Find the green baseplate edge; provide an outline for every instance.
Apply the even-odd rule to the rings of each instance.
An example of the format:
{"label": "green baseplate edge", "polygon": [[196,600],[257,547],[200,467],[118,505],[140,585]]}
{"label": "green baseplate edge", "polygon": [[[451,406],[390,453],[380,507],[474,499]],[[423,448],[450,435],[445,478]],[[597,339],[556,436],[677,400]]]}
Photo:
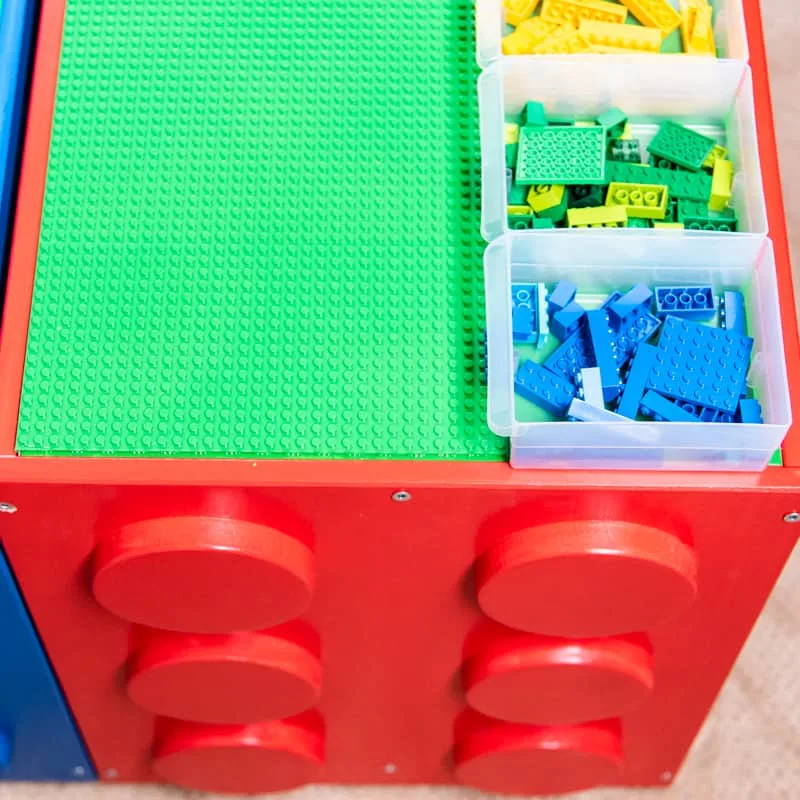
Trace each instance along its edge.
{"label": "green baseplate edge", "polygon": [[505,460],[507,443],[488,431],[482,373],[483,294],[478,131],[472,0],[444,0],[386,7],[362,0],[311,0],[300,5],[261,0],[70,0],[67,11],[17,439],[20,454],[141,456]]}

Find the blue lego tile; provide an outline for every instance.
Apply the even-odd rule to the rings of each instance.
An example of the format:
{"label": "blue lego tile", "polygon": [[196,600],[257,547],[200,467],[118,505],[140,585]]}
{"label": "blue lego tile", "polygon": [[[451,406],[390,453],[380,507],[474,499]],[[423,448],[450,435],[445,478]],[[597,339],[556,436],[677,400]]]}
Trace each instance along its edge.
{"label": "blue lego tile", "polygon": [[612,324],[624,322],[629,316],[639,310],[647,312],[650,307],[653,295],[652,291],[648,287],[643,284],[637,284],[620,298],[612,303],[608,307],[610,316],[610,320]]}
{"label": "blue lego tile", "polygon": [[4,555],[0,552],[0,637],[3,643],[3,655],[0,659],[0,725],[5,743],[6,753],[0,752],[0,780],[46,781],[95,780],[95,774],[28,614]]}
{"label": "blue lego tile", "polygon": [[746,314],[743,294],[737,291],[725,291],[721,299],[720,308],[720,321],[723,328],[736,334],[743,336],[747,334]]}
{"label": "blue lego tile", "polygon": [[0,212],[0,266],[3,274],[10,244],[11,216],[22,138],[22,124],[32,48],[37,3],[33,0],[0,0],[0,110]]}
{"label": "blue lego tile", "polygon": [[754,340],[719,328],[714,328],[668,315],[664,321],[659,340],[656,361],[649,374],[648,387],[672,399],[681,400],[700,406],[730,413],[735,412],[742,394],[746,389],[746,381]]}
{"label": "blue lego tile", "polygon": [[594,309],[586,313],[586,328],[594,362],[591,366],[597,366],[600,370],[604,401],[608,402],[614,400],[619,394],[621,387],[621,382],[614,334],[609,325],[608,312],[604,309]]}
{"label": "blue lego tile", "polygon": [[568,419],[572,421],[587,422],[609,422],[613,423],[626,422],[630,422],[630,420],[604,408],[594,406],[576,397],[570,404],[567,413]]}
{"label": "blue lego tile", "polygon": [[565,376],[573,381],[575,381],[580,370],[586,367],[596,366],[593,362],[593,357],[591,351],[583,337],[582,331],[578,330],[569,336],[544,362],[544,366],[551,371]]}
{"label": "blue lego tile", "polygon": [[564,416],[570,404],[576,393],[576,386],[565,377],[551,372],[543,366],[529,360],[520,365],[515,378],[515,391],[523,398],[556,416]]}
{"label": "blue lego tile", "polygon": [[763,424],[762,408],[757,399],[742,399],[740,401],[737,416],[738,421],[747,424]]}
{"label": "blue lego tile", "polygon": [[715,314],[715,306],[713,290],[710,285],[679,287],[672,286],[666,287],[657,286],[655,290],[656,302],[656,314],[661,317],[669,315],[700,321],[711,320]]}
{"label": "blue lego tile", "polygon": [[642,343],[637,349],[626,378],[619,404],[617,408],[617,413],[627,418],[635,419],[638,413],[641,399],[645,392],[650,370],[655,362],[657,350],[654,346]]}
{"label": "blue lego tile", "polygon": [[547,309],[549,314],[552,315],[569,305],[575,298],[577,291],[577,287],[569,281],[565,280],[560,280],[554,287],[547,298]]}
{"label": "blue lego tile", "polygon": [[557,311],[552,315],[550,323],[550,328],[553,334],[559,339],[564,341],[578,329],[585,313],[583,306],[576,302],[572,301],[563,308]]}
{"label": "blue lego tile", "polygon": [[643,397],[640,406],[642,413],[646,416],[651,416],[657,421],[680,422],[699,422],[699,419],[686,411],[670,400],[654,391],[647,391]]}
{"label": "blue lego tile", "polygon": [[618,366],[621,370],[634,355],[638,347],[652,337],[661,325],[661,321],[642,306],[630,313],[614,336]]}

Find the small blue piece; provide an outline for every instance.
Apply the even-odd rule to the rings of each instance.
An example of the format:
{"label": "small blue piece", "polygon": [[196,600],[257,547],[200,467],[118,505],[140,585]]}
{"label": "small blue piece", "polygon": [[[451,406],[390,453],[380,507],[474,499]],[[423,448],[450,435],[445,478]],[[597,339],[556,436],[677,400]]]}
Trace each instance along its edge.
{"label": "small blue piece", "polygon": [[712,319],[715,313],[715,307],[713,289],[709,284],[700,286],[678,287],[656,287],[656,314],[661,317],[669,314],[683,318],[704,321]]}
{"label": "small blue piece", "polygon": [[714,409],[701,407],[685,401],[678,401],[677,405],[684,410],[696,417],[702,422],[725,423],[730,423],[734,422],[734,415]]}
{"label": "small blue piece", "polygon": [[577,384],[579,398],[584,401],[589,405],[599,408],[604,408],[604,402],[600,371],[598,367],[583,368],[579,373]]}
{"label": "small blue piece", "polygon": [[586,313],[586,325],[590,344],[594,359],[594,365],[600,369],[604,400],[608,402],[614,400],[619,394],[621,387],[619,368],[616,355],[616,346],[613,332],[609,325],[607,311],[603,309],[594,309]]}
{"label": "small blue piece", "polygon": [[538,339],[538,291],[536,286],[531,284],[516,284],[511,286],[512,304],[512,338],[515,343],[536,343]]}
{"label": "small blue piece", "polygon": [[655,364],[650,371],[648,387],[672,399],[681,400],[703,407],[734,413],[746,388],[746,381],[753,345],[753,339],[727,331],[671,316],[667,316],[662,327]]}
{"label": "small blue piece", "polygon": [[740,422],[748,424],[763,424],[762,409],[760,403],[755,399],[740,399],[737,417]]}
{"label": "small blue piece", "polygon": [[630,420],[604,408],[594,406],[576,397],[571,403],[568,409],[567,415],[569,420],[573,421],[588,422],[594,422],[629,423]]}
{"label": "small blue piece", "polygon": [[623,296],[621,292],[614,290],[609,295],[603,303],[601,308],[608,309],[611,305],[617,301]]}
{"label": "small blue piece", "polygon": [[647,341],[661,325],[660,320],[645,309],[640,307],[633,311],[621,326],[615,335],[616,355],[619,368],[622,369],[633,356],[640,344]]}
{"label": "small blue piece", "polygon": [[527,360],[521,364],[515,378],[515,392],[525,399],[556,416],[564,416],[577,391],[574,384],[565,377],[551,372],[540,364]]}
{"label": "small blue piece", "polygon": [[559,339],[563,341],[577,331],[585,314],[585,309],[579,303],[572,301],[563,308],[555,312],[551,319],[550,328],[553,334]]}
{"label": "small blue piece", "polygon": [[649,310],[653,295],[652,291],[648,287],[643,284],[637,284],[620,298],[609,305],[609,317],[612,324],[623,322],[632,314],[638,310],[647,312]]}
{"label": "small blue piece", "polygon": [[642,343],[637,349],[627,376],[621,398],[616,412],[626,418],[635,419],[639,409],[640,403],[645,391],[650,371],[656,359],[657,350],[654,346]]}
{"label": "small blue piece", "polygon": [[577,287],[568,280],[560,280],[547,297],[547,305],[548,313],[552,315],[569,305],[576,297]]}
{"label": "small blue piece", "polygon": [[747,332],[746,315],[743,294],[737,291],[725,291],[722,297],[720,307],[720,321],[723,328],[738,335],[745,336]]}
{"label": "small blue piece", "polygon": [[571,334],[549,357],[543,364],[548,370],[565,376],[574,381],[582,368],[596,366],[593,362],[591,352],[584,339],[583,332],[579,330]]}
{"label": "small blue piece", "polygon": [[656,421],[679,422],[699,422],[699,419],[681,408],[677,405],[656,392],[652,391],[647,391],[641,401],[640,407],[642,412],[645,416],[652,416]]}

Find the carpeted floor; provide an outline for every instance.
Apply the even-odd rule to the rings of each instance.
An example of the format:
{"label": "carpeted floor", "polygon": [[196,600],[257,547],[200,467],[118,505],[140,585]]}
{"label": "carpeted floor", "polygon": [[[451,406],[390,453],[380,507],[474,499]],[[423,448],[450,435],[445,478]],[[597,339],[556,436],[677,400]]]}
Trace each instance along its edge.
{"label": "carpeted floor", "polygon": [[[599,790],[579,795],[586,800],[647,800],[794,800],[800,796],[800,585],[800,549],[789,564],[677,780],[669,789],[643,791]],[[800,151],[800,96],[795,78],[800,67],[800,18],[795,5],[787,0],[762,0],[770,63],[774,109],[778,132],[781,167],[793,250],[796,256],[800,253]],[[166,800],[201,796],[167,788],[85,785],[0,784],[0,800]],[[450,800],[479,796],[467,790],[431,788],[395,789],[314,787],[293,793],[292,800]]]}

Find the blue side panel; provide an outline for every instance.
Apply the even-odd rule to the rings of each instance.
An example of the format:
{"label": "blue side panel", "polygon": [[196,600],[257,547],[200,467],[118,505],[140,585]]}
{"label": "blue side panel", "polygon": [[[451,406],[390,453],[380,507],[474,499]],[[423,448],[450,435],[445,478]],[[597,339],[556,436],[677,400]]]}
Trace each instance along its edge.
{"label": "blue side panel", "polygon": [[[6,560],[0,552],[0,763],[0,780],[95,780],[95,774],[32,624]],[[16,0],[4,0],[13,4]]]}
{"label": "blue side panel", "polygon": [[22,137],[21,125],[23,121],[29,70],[33,46],[33,37],[38,0],[0,0],[0,237],[0,263],[4,280],[10,237],[12,204]]}

